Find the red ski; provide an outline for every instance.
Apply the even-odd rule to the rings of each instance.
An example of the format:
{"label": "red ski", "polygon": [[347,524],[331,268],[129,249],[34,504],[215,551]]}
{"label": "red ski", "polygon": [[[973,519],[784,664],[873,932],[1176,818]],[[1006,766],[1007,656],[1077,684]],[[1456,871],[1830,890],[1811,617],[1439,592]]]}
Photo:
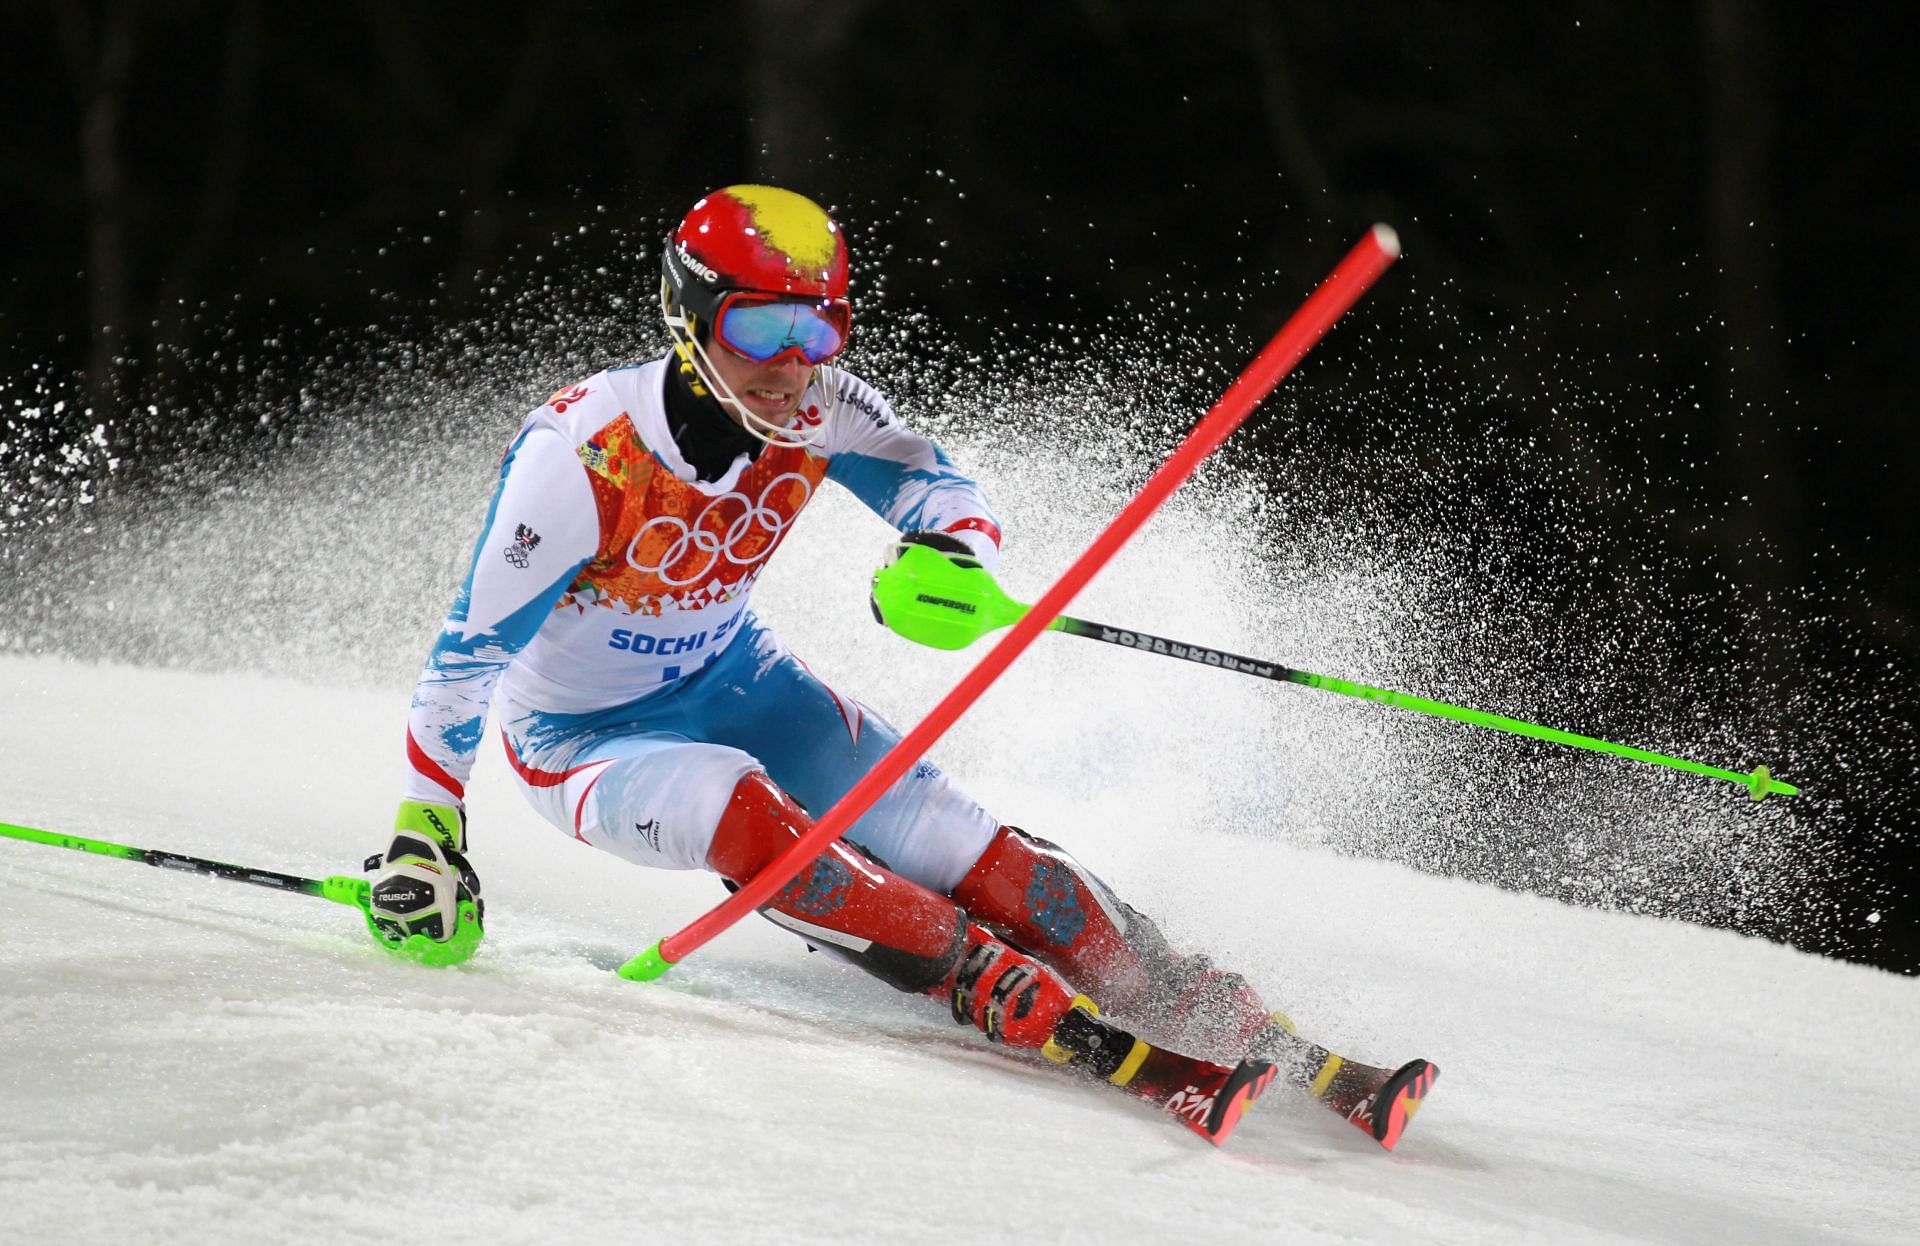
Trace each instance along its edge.
{"label": "red ski", "polygon": [[1170,1113],[1192,1130],[1218,1147],[1231,1135],[1249,1106],[1263,1093],[1276,1074],[1276,1065],[1266,1060],[1248,1059],[1228,1068],[1154,1046],[1100,1018],[1092,1001],[1081,995],[1057,1027],[1042,1052],[1048,1059],[1080,1069]]}
{"label": "red ski", "polygon": [[1281,1076],[1358,1127],[1386,1149],[1393,1150],[1439,1075],[1438,1067],[1423,1059],[1415,1059],[1395,1069],[1380,1068],[1345,1058],[1294,1033],[1290,1023],[1279,1018],[1254,1041],[1251,1057],[1273,1062]]}
{"label": "red ski", "polygon": [[1057,1027],[1043,1055],[1101,1079],[1172,1114],[1193,1131],[1218,1146],[1234,1131],[1246,1110],[1277,1077],[1291,1083],[1356,1126],[1389,1151],[1395,1147],[1438,1076],[1437,1066],[1418,1058],[1392,1071],[1347,1059],[1294,1034],[1289,1023],[1279,1020],[1258,1037],[1249,1056],[1234,1067],[1222,1066],[1156,1047],[1101,1018],[1093,1002],[1081,995]]}

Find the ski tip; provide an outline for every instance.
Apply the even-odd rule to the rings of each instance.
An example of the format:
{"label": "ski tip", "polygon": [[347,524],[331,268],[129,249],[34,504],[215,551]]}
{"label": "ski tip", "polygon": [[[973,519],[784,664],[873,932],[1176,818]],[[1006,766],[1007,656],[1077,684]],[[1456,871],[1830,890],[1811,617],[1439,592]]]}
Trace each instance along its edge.
{"label": "ski tip", "polygon": [[1371,1114],[1373,1136],[1385,1150],[1392,1151],[1400,1140],[1406,1128],[1423,1104],[1426,1096],[1439,1076],[1438,1067],[1425,1060],[1416,1058],[1398,1069],[1376,1093]]}
{"label": "ski tip", "polygon": [[1216,1147],[1221,1146],[1234,1131],[1248,1108],[1265,1090],[1275,1076],[1276,1066],[1268,1062],[1248,1059],[1242,1061],[1234,1068],[1216,1097],[1213,1109],[1201,1131]]}
{"label": "ski tip", "polygon": [[1402,254],[1401,245],[1397,232],[1389,224],[1377,223],[1372,226],[1371,233],[1376,244],[1384,254],[1390,258],[1397,259]]}

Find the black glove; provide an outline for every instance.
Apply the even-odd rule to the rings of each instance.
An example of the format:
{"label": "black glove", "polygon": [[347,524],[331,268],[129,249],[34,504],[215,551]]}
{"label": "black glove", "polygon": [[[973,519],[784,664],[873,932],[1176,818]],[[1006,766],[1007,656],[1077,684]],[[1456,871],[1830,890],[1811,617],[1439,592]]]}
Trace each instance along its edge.
{"label": "black glove", "polygon": [[948,533],[933,531],[913,531],[901,533],[896,541],[888,547],[887,566],[897,561],[904,548],[911,545],[922,545],[938,551],[960,566],[968,568],[979,568],[982,564],[980,558],[965,541]]}

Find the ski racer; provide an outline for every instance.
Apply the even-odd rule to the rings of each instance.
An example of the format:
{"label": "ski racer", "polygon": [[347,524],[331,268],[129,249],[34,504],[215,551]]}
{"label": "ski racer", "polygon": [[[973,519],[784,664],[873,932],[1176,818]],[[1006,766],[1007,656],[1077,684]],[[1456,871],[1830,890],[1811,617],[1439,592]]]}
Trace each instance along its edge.
{"label": "ski racer", "polygon": [[[661,360],[603,371],[561,390],[529,414],[509,447],[470,568],[420,675],[408,720],[404,790],[389,847],[372,859],[371,930],[386,948],[433,964],[466,960],[483,937],[481,888],[467,857],[465,787],[491,707],[524,797],[560,832],[646,867],[709,870],[739,885],[776,857],[900,739],[872,708],[823,684],[749,606],[755,582],[823,482],[846,488],[914,544],[993,570],[1003,534],[981,490],[929,440],[905,427],[881,393],[834,362],[849,342],[848,247],[839,226],[815,202],[783,189],[737,184],[702,197],[667,241],[660,299],[672,349]],[[1046,1050],[1069,1013],[1110,1009],[1158,1043],[1207,1059],[1238,1061],[1275,1022],[1244,979],[1170,947],[1159,930],[1059,847],[993,817],[929,762],[921,762],[761,911],[769,919],[903,991],[931,996],[997,1043]]]}

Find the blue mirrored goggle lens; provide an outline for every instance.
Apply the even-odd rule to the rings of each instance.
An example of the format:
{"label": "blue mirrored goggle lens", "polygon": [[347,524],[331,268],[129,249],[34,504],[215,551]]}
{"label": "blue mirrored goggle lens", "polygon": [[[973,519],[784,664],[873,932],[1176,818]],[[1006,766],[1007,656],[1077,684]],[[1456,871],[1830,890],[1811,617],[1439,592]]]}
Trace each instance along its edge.
{"label": "blue mirrored goggle lens", "polygon": [[733,304],[722,309],[718,333],[726,345],[740,355],[759,363],[769,360],[797,347],[809,363],[818,364],[836,355],[845,344],[844,315],[836,315],[834,306],[797,302]]}

